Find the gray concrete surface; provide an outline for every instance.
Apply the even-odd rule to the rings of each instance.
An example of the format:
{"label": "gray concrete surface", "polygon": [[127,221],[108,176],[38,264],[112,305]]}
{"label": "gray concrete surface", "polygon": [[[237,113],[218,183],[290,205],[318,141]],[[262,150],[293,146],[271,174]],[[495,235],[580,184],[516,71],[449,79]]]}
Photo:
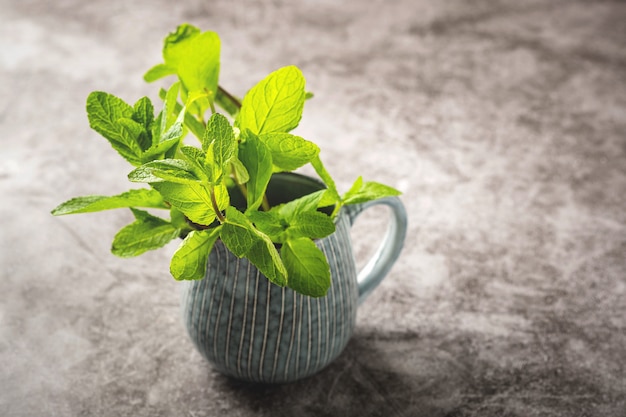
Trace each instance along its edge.
{"label": "gray concrete surface", "polygon": [[[156,1],[0,0],[0,411],[1,416],[592,416],[626,416],[626,3],[617,1],[535,0],[426,1],[414,0],[353,2],[313,1]],[[91,90],[106,90],[130,101],[155,91],[140,80],[144,70],[160,60],[161,39],[184,20],[219,32],[223,40],[222,84],[239,95],[274,68],[290,64],[300,65],[316,98],[307,103],[299,134],[320,143],[329,168],[344,190],[358,174],[402,188],[411,220],[406,251],[387,279],[360,309],[356,334],[340,358],[320,374],[291,386],[263,387],[234,382],[215,373],[192,347],[179,320],[178,285],[168,276],[168,263],[175,246],[128,261],[109,254],[111,238],[132,216],[126,211],[53,219],[48,210],[73,195],[116,193],[127,189],[127,166],[88,126],[83,107]],[[354,230],[358,259],[365,260],[384,225],[384,210],[364,217]]]}

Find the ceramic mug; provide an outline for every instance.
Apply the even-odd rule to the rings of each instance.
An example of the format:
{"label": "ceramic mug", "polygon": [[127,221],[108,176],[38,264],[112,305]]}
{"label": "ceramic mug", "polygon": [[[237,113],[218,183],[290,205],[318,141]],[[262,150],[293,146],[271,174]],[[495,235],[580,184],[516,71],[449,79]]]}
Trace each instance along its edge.
{"label": "ceramic mug", "polygon": [[[355,205],[344,206],[336,219],[336,231],[331,235],[315,242],[324,253],[330,265],[332,283],[326,297],[312,298],[273,284],[244,258],[237,258],[218,240],[209,256],[207,274],[203,280],[183,282],[182,297],[183,318],[190,337],[201,354],[221,373],[243,380],[267,383],[281,383],[294,381],[316,373],[335,359],[346,346],[355,326],[357,307],[383,279],[399,256],[406,235],[407,218],[404,206],[398,198],[392,197]],[[350,237],[350,228],[360,213],[374,205],[385,205],[391,208],[391,221],[386,234],[376,253],[357,275]],[[273,175],[267,193],[270,202],[279,195],[287,201],[323,188],[322,184],[313,178],[291,173]]]}

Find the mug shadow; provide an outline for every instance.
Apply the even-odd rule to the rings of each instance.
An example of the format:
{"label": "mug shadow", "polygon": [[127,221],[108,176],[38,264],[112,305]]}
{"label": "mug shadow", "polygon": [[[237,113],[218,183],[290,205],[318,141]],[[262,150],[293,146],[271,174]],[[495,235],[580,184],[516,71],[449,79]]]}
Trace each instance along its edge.
{"label": "mug shadow", "polygon": [[254,384],[235,380],[221,375],[214,381],[222,392],[229,397],[230,402],[259,416],[340,416],[344,417],[359,416],[409,416],[413,417],[426,416],[431,417],[455,415],[462,401],[462,394],[470,383],[466,370],[456,359],[443,350],[431,345],[427,338],[421,338],[419,334],[399,332],[386,333],[365,329],[356,332],[341,356],[319,373],[308,378],[294,383],[281,385]]}

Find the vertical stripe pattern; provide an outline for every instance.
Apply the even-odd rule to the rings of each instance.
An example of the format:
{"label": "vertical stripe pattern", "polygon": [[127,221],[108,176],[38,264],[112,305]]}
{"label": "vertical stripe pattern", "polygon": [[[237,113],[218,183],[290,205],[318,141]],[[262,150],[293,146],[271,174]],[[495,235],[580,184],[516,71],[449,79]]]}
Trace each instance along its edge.
{"label": "vertical stripe pattern", "polygon": [[203,280],[183,282],[183,314],[186,327],[192,340],[202,355],[222,373],[244,380],[271,383],[290,382],[316,373],[338,356],[346,345],[355,325],[358,294],[355,265],[350,238],[350,216],[343,212],[337,219],[335,233],[316,242],[330,263],[332,284],[326,296],[319,298],[306,297],[287,288],[282,288],[271,283],[246,259],[238,259],[218,240],[209,257],[207,276]]}

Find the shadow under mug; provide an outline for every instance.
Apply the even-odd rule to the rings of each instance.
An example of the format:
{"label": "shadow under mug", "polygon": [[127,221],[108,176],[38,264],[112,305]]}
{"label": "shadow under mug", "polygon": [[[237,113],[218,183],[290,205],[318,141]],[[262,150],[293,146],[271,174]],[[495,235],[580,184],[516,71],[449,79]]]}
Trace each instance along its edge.
{"label": "shadow under mug", "polygon": [[[312,298],[273,284],[245,258],[237,258],[218,240],[209,256],[206,276],[202,280],[182,282],[182,302],[183,318],[190,337],[201,354],[221,373],[242,380],[266,383],[280,383],[291,382],[314,374],[334,360],[346,346],[355,326],[357,307],[385,277],[399,256],[406,236],[407,216],[402,202],[395,196],[359,204],[344,206],[335,220],[336,230],[333,234],[315,242],[327,258],[331,272],[331,286],[326,296],[319,298]],[[350,230],[355,220],[364,210],[376,205],[386,205],[392,210],[386,234],[374,255],[361,271],[357,273],[352,248]],[[273,175],[266,193],[270,202],[288,201],[324,188],[323,184],[313,178],[293,173],[282,173]]]}

